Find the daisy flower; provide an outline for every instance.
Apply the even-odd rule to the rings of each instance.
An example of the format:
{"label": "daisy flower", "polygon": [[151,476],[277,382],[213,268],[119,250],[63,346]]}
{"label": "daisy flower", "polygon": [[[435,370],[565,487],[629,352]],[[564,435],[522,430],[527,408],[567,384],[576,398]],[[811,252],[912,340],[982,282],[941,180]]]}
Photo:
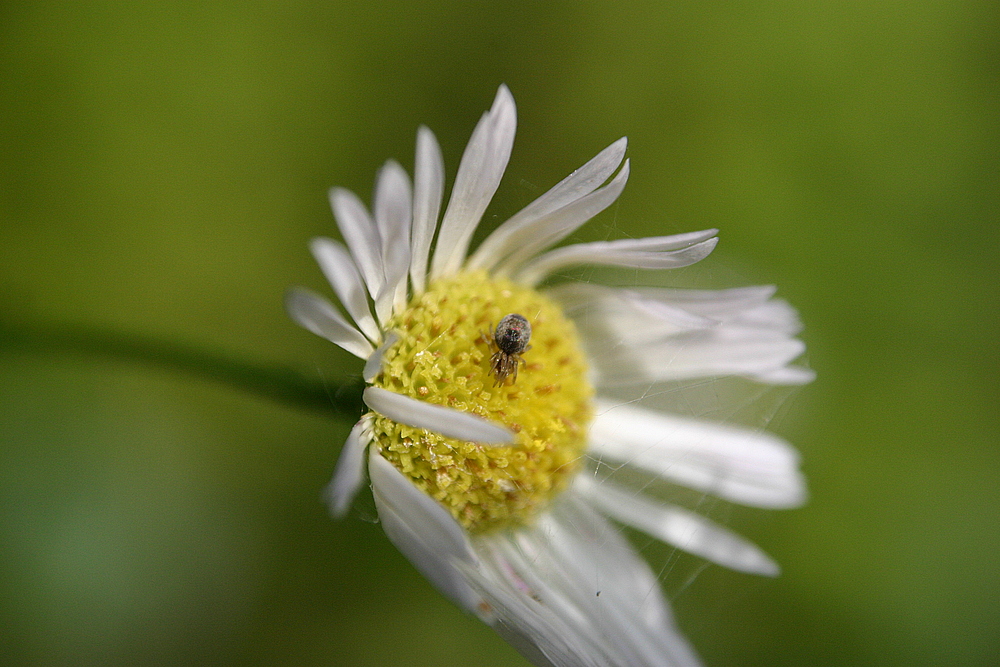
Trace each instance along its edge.
{"label": "daisy flower", "polygon": [[[795,312],[765,287],[712,291],[607,287],[569,282],[540,288],[567,266],[596,265],[653,270],[687,266],[707,256],[716,245],[716,230],[657,237],[574,244],[550,249],[616,200],[630,175],[625,139],[618,140],[493,231],[470,255],[470,241],[506,169],[516,129],[515,105],[508,88],[501,86],[491,109],[482,116],[466,148],[442,216],[444,169],[438,142],[427,127],[418,130],[413,184],[401,166],[390,160],[378,173],[371,212],[351,192],[335,187],[329,197],[345,246],[328,238],[313,239],[311,249],[345,313],[306,289],[290,290],[286,306],[295,322],[363,359],[364,401],[369,410],[350,431],[327,493],[333,515],[343,515],[368,476],[380,521],[388,537],[447,598],[487,623],[536,665],[697,666],[698,658],[677,629],[654,572],[622,536],[621,523],[724,567],[773,576],[779,567],[757,547],[695,512],[667,503],[649,491],[671,483],[738,504],[769,508],[795,507],[805,500],[796,451],[776,436],[659,411],[619,397],[631,391],[637,399],[658,383],[732,375],[777,385],[808,382],[812,372],[788,365],[803,352]],[[609,470],[647,481],[630,487]]]}

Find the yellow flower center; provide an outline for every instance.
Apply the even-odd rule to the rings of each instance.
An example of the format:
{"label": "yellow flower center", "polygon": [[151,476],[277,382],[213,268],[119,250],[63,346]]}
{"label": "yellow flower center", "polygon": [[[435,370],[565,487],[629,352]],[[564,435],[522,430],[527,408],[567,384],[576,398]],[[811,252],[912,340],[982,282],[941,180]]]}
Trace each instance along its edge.
{"label": "yellow flower center", "polygon": [[[372,384],[413,398],[475,414],[508,427],[516,436],[516,445],[499,447],[455,440],[427,430],[405,426],[373,412],[373,446],[426,493],[441,502],[471,533],[527,523],[568,485],[573,473],[579,469],[586,442],[586,432],[593,413],[585,360],[575,329],[556,304],[538,292],[503,279],[492,279],[483,272],[462,273],[432,282],[424,294],[413,299],[406,310],[394,316],[386,328],[399,334],[399,341],[384,354],[382,372]],[[531,327],[530,348],[524,351],[516,382],[512,374],[499,386],[490,363],[495,352],[494,327],[511,312],[525,316]]]}

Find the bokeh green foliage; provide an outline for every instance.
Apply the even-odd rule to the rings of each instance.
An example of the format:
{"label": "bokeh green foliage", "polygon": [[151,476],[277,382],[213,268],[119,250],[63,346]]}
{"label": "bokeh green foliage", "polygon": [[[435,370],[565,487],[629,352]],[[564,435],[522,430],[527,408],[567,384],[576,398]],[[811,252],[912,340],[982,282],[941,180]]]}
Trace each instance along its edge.
{"label": "bokeh green foliage", "polygon": [[[337,183],[368,198],[375,171],[390,156],[411,168],[415,130],[422,122],[437,132],[451,177],[474,123],[504,81],[518,100],[520,129],[509,171],[486,226],[511,214],[623,133],[630,137],[631,181],[620,202],[575,237],[587,240],[721,228],[721,247],[702,266],[679,273],[681,280],[716,286],[773,282],[801,312],[817,382],[788,399],[771,426],[801,447],[813,497],[807,508],[780,514],[737,512],[729,524],[759,541],[785,568],[780,580],[763,582],[709,568],[673,594],[685,630],[709,665],[987,665],[1000,653],[998,307],[1000,128],[1000,8],[993,2],[350,3],[3,3],[0,7],[0,307],[8,320],[78,324],[160,338],[288,367],[334,382],[359,374],[356,360],[289,324],[280,303],[288,285],[324,286],[304,244],[313,235],[335,233],[324,192]],[[519,665],[522,660],[489,631],[437,596],[370,522],[329,520],[319,497],[350,424],[152,366],[86,354],[0,351],[0,664]]]}

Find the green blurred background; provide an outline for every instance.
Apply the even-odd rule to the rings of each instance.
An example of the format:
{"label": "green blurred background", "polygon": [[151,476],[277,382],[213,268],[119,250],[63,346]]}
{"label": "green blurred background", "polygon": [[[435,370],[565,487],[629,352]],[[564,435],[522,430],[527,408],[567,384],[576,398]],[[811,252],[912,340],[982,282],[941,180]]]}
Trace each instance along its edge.
{"label": "green blurred background", "polygon": [[[411,169],[416,127],[427,123],[440,138],[450,179],[475,121],[505,81],[519,104],[519,131],[510,168],[488,216],[495,225],[621,135],[629,135],[633,174],[620,202],[576,236],[584,240],[721,228],[720,248],[693,275],[716,286],[772,282],[800,310],[817,382],[787,399],[772,427],[800,447],[813,496],[807,508],[783,513],[740,512],[729,524],[762,544],[785,568],[775,582],[708,569],[672,593],[683,626],[708,665],[991,665],[1000,653],[1000,451],[998,447],[998,182],[1000,146],[1000,4],[943,0],[920,2],[568,2],[0,3],[0,305],[7,320],[76,323],[181,342],[337,381],[359,373],[359,362],[290,324],[280,304],[287,285],[324,286],[305,245],[312,235],[335,234],[325,190],[342,184],[368,200],[375,171],[390,156]],[[510,647],[434,593],[371,522],[330,520],[319,498],[351,423],[262,399],[202,379],[130,361],[48,351],[0,350],[0,662],[13,665],[523,665]]]}

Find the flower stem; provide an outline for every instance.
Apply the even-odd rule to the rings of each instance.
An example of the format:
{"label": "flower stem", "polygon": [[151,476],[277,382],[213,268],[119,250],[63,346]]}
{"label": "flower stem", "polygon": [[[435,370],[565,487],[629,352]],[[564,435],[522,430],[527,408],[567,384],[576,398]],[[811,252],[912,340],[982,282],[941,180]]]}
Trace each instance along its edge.
{"label": "flower stem", "polygon": [[254,363],[225,353],[209,352],[191,345],[80,325],[62,324],[17,324],[0,317],[0,354],[16,352],[40,354],[79,354],[101,358],[138,362],[211,380],[288,405],[354,419],[364,411],[361,396],[364,384],[360,378],[339,383],[311,378],[295,370],[273,364]]}

